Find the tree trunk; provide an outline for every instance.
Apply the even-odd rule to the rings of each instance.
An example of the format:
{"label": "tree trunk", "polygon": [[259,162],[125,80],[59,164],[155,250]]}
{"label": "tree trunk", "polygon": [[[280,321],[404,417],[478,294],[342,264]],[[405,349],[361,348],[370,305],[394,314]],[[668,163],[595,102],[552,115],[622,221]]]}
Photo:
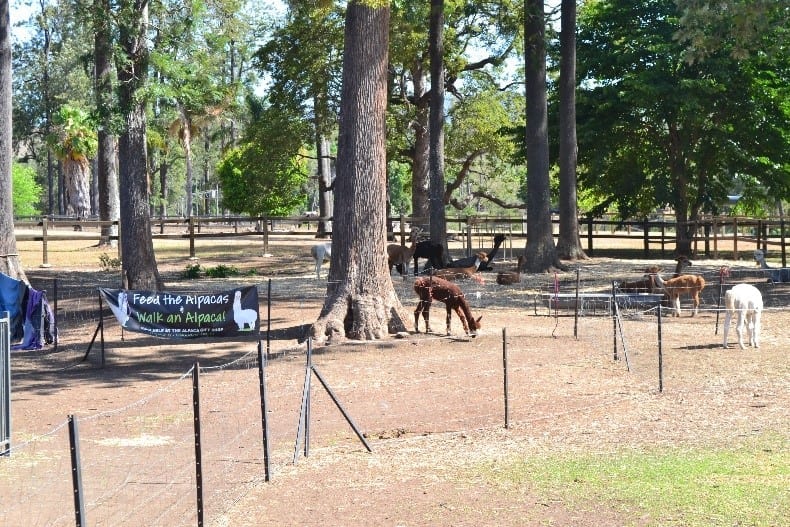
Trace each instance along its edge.
{"label": "tree trunk", "polygon": [[429,129],[430,139],[429,165],[430,169],[430,238],[432,242],[442,244],[444,248],[444,254],[445,264],[449,262],[449,253],[447,246],[445,206],[444,149],[444,111],[445,85],[443,33],[444,17],[444,0],[431,0],[431,9],[429,25],[429,45],[431,86],[430,95]]}
{"label": "tree trunk", "polygon": [[525,249],[525,271],[534,273],[548,271],[555,267],[561,267],[557,257],[553,239],[550,207],[551,201],[549,178],[549,165],[547,119],[546,71],[544,4],[543,0],[525,0],[525,68],[527,121],[526,126],[527,178],[527,241]]}
{"label": "tree trunk", "polygon": [[[318,131],[317,135],[318,167],[318,188],[319,216],[322,218],[329,218],[333,216],[332,183],[333,179],[332,177],[329,142],[326,136],[322,133]],[[324,220],[322,219],[318,221],[317,238],[326,238],[333,228],[331,220]]]}
{"label": "tree trunk", "polygon": [[181,139],[184,149],[185,160],[186,188],[186,208],[187,212],[186,216],[189,218],[193,216],[193,202],[194,182],[193,167],[191,151],[191,124],[190,120],[182,109],[181,112],[182,125],[181,134]]}
{"label": "tree trunk", "polygon": [[559,176],[560,180],[559,193],[559,235],[557,245],[558,257],[571,260],[588,259],[580,243],[577,201],[577,179],[576,175],[577,161],[576,114],[575,105],[576,73],[576,39],[575,35],[576,19],[576,0],[562,0],[561,8],[560,61],[559,95],[560,99],[559,112]]}
{"label": "tree trunk", "polygon": [[74,216],[78,219],[82,219],[88,216],[90,212],[90,204],[89,171],[90,165],[87,159],[83,158],[74,159],[70,158],[66,158],[63,163],[64,185],[64,198],[66,215],[70,216]]}
{"label": "tree trunk", "polygon": [[347,338],[366,340],[383,338],[389,333],[405,330],[406,314],[394,289],[389,274],[385,247],[386,241],[386,124],[389,6],[372,8],[352,0],[347,7],[346,16],[337,166],[334,197],[336,214],[333,224],[332,252],[326,300],[320,315],[311,330],[312,336],[319,341]]}
{"label": "tree trunk", "polygon": [[429,127],[429,114],[428,101],[425,95],[425,74],[422,60],[416,60],[412,72],[414,91],[413,95],[415,103],[415,117],[412,127],[414,131],[414,142],[412,160],[412,216],[421,219],[416,222],[418,227],[430,233],[429,223],[430,209],[429,191],[430,183],[429,158],[430,154]]}
{"label": "tree trunk", "polygon": [[137,97],[138,91],[145,85],[148,56],[145,39],[148,22],[148,3],[144,0],[136,0],[123,8],[120,17],[120,43],[123,53],[118,69],[119,85],[119,105],[125,116],[125,126],[119,138],[119,162],[121,219],[122,263],[126,288],[142,290],[160,290],[164,287],[158,271],[152,243],[147,172],[146,123],[145,104]]}
{"label": "tree trunk", "polygon": [[0,271],[13,278],[27,282],[25,274],[18,256],[14,226],[12,180],[12,65],[9,1],[5,0],[0,0],[0,205],[0,262]]}

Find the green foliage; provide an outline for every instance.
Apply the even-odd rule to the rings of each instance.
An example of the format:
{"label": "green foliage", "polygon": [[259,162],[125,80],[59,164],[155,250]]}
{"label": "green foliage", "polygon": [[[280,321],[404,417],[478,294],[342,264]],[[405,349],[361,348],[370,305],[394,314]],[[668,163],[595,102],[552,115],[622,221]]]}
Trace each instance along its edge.
{"label": "green foliage", "polygon": [[305,161],[299,154],[306,138],[309,134],[309,123],[287,113],[269,108],[264,110],[260,120],[253,124],[245,138],[238,147],[228,152],[221,162],[217,171],[223,190],[223,205],[232,212],[254,215],[287,215],[306,204],[306,194],[302,188],[307,180]]}
{"label": "green foliage", "polygon": [[181,274],[181,277],[185,279],[199,279],[202,273],[208,278],[226,278],[240,276],[245,274],[250,276],[257,275],[257,270],[253,268],[246,273],[242,273],[239,269],[233,266],[227,266],[223,264],[220,264],[215,267],[202,268],[199,264],[194,264],[192,265],[188,265]]}
{"label": "green foliage", "polygon": [[388,162],[388,179],[390,202],[391,212],[398,215],[402,212],[407,215],[411,212],[411,169],[409,165],[395,161]]}
{"label": "green foliage", "polygon": [[237,268],[233,266],[228,266],[221,264],[213,268],[205,268],[205,276],[212,278],[225,278],[233,276],[237,276],[241,274]]}
{"label": "green foliage", "polygon": [[181,277],[185,279],[196,279],[200,278],[201,268],[199,264],[191,264],[186,267],[184,271],[181,272]]}
{"label": "green foliage", "polygon": [[680,14],[673,0],[640,3],[623,0],[604,0],[584,5],[579,18],[578,69],[581,86],[577,100],[580,188],[591,189],[602,198],[601,208],[612,202],[623,216],[644,215],[657,207],[670,205],[683,217],[693,217],[700,212],[716,213],[736,187],[741,187],[747,201],[763,199],[770,193],[773,199],[790,197],[790,170],[785,153],[790,150],[790,114],[787,107],[788,63],[787,54],[770,57],[763,56],[744,61],[735,60],[726,49],[710,55],[705,61],[691,64],[684,60],[684,47],[675,38]]}
{"label": "green foliage", "polygon": [[14,217],[39,215],[41,211],[38,205],[40,201],[43,189],[35,180],[36,173],[34,168],[28,165],[13,163],[12,168],[13,208]]}
{"label": "green foliage", "polygon": [[61,159],[86,160],[94,156],[98,147],[96,125],[89,113],[79,108],[67,104],[61,106],[53,121],[54,127],[52,133],[47,136],[47,143],[56,155]]}
{"label": "green foliage", "polygon": [[105,253],[104,253],[99,256],[100,266],[103,271],[115,271],[121,269],[122,261],[118,258],[111,257]]}

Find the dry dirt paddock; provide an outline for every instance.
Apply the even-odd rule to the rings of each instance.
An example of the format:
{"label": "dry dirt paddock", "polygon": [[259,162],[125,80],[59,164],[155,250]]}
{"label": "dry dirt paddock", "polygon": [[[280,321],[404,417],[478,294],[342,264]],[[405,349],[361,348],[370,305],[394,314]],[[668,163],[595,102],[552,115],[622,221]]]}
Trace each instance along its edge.
{"label": "dry dirt paddock", "polygon": [[[655,311],[639,308],[623,310],[622,331],[615,334],[612,318],[594,305],[580,315],[547,309],[540,295],[575,291],[576,269],[554,275],[526,276],[516,287],[501,287],[488,275],[484,284],[463,284],[474,314],[483,317],[484,330],[475,340],[464,336],[455,318],[452,337],[444,336],[444,306],[433,308],[433,334],[416,334],[369,343],[346,343],[313,348],[312,363],[371,447],[367,450],[316,375],[306,376],[305,328],[319,316],[326,282],[314,278],[305,247],[297,246],[265,258],[254,254],[230,255],[228,250],[199,262],[206,267],[222,264],[257,270],[254,276],[184,282],[177,275],[190,263],[181,257],[159,259],[169,288],[181,290],[221,289],[258,283],[263,320],[271,283],[271,313],[266,380],[271,479],[264,480],[255,342],[173,342],[120,333],[109,320],[104,331],[104,365],[98,343],[82,361],[95,329],[95,287],[116,281],[113,275],[88,266],[29,270],[34,286],[58,277],[64,323],[58,348],[12,354],[13,440],[21,449],[0,462],[0,525],[66,525],[74,522],[65,420],[69,414],[79,417],[88,525],[195,525],[194,455],[189,370],[199,360],[204,440],[205,524],[219,526],[265,525],[495,525],[556,526],[673,525],[672,512],[658,519],[617,500],[570,499],[565,493],[547,492],[506,475],[520,462],[559,455],[744,446],[761,437],[777,437],[786,448],[790,432],[790,379],[787,354],[790,343],[790,286],[765,284],[749,262],[696,261],[692,270],[709,278],[700,314],[690,318],[686,299],[682,318],[662,316],[660,333]],[[735,269],[731,279],[758,284],[767,299],[760,349],[721,348],[722,316],[717,310],[719,266]],[[579,263],[579,284],[583,291],[606,292],[613,278],[635,278],[650,261],[599,258]],[[300,409],[306,377],[311,378],[308,438],[298,438]],[[392,277],[405,308],[411,312],[416,304],[409,280]],[[95,249],[80,249],[86,261],[99,261]],[[737,518],[726,518],[717,525],[737,525]],[[659,262],[671,270],[671,259]]]}

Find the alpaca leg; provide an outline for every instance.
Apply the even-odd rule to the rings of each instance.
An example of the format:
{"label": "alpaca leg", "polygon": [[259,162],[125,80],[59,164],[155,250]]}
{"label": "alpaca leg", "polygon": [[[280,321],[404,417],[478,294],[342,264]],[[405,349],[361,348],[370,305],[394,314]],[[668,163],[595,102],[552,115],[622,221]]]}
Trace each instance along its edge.
{"label": "alpaca leg", "polygon": [[732,313],[729,309],[726,311],[723,327],[723,347],[726,348],[728,347],[728,335],[731,323]]}
{"label": "alpaca leg", "polygon": [[739,345],[741,349],[745,349],[743,338],[743,333],[745,322],[745,310],[741,308],[738,312],[738,318],[736,330],[737,330],[738,338]]}
{"label": "alpaca leg", "polygon": [[462,324],[464,330],[467,335],[469,334],[469,330],[468,323],[465,316],[463,312],[459,306],[455,306],[455,311]]}
{"label": "alpaca leg", "polygon": [[674,306],[674,316],[676,317],[680,317],[681,315],[681,306],[680,295],[676,295],[673,300]]}
{"label": "alpaca leg", "polygon": [[446,303],[446,329],[447,335],[451,335],[451,325],[452,309],[450,305]]}
{"label": "alpaca leg", "polygon": [[700,301],[699,294],[698,292],[693,295],[694,312],[693,310],[692,316],[696,315],[698,312]]}
{"label": "alpaca leg", "polygon": [[756,349],[760,347],[760,342],[761,320],[761,310],[757,309],[754,313],[753,318],[753,331],[752,335],[753,345]]}

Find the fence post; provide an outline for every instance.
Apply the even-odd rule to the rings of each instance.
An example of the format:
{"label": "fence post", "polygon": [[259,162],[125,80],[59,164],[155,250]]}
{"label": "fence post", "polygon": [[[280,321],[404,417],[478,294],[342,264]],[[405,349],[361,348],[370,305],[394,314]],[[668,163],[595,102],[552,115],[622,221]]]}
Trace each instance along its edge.
{"label": "fence post", "polygon": [[269,254],[269,236],[268,221],[267,217],[263,217],[263,251],[264,255]]}
{"label": "fence post", "polygon": [[202,464],[202,450],[201,439],[200,416],[199,372],[199,362],[195,361],[193,368],[193,373],[192,377],[193,387],[193,418],[194,434],[195,456],[196,480],[197,514],[197,523],[198,527],[202,527],[204,523],[203,481]]}
{"label": "fence post", "polygon": [[192,260],[196,259],[195,252],[194,224],[194,218],[190,216],[188,219],[189,248],[189,259]]}
{"label": "fence post", "polygon": [[592,214],[588,214],[587,221],[587,250],[590,256],[593,256],[593,218]]}
{"label": "fence post", "polygon": [[48,260],[48,220],[45,216],[42,221],[42,262],[41,267],[46,268],[50,267]]}
{"label": "fence post", "polygon": [[5,455],[10,455],[11,441],[11,408],[10,404],[11,400],[11,378],[10,371],[11,367],[10,358],[11,347],[10,334],[10,320],[8,311],[3,311],[0,315],[0,359],[0,456]]}
{"label": "fence post", "polygon": [[644,256],[649,258],[649,222],[646,217],[643,221],[643,228],[644,250]]}
{"label": "fence post", "polygon": [[509,428],[509,414],[508,381],[508,364],[507,366],[508,359],[506,333],[506,328],[502,328],[503,368],[503,377],[504,399],[504,406],[505,428]]}
{"label": "fence post", "polygon": [[739,260],[738,251],[738,222],[737,217],[733,217],[733,260]]}
{"label": "fence post", "polygon": [[74,499],[76,527],[80,527],[87,525],[84,505],[81,472],[81,466],[79,448],[79,439],[77,419],[74,415],[68,415],[68,422],[72,471],[72,479]]}
{"label": "fence post", "polygon": [[718,227],[716,217],[712,217],[713,240],[713,255],[714,259],[718,259]]}
{"label": "fence post", "polygon": [[780,223],[780,233],[781,249],[782,267],[785,268],[787,267],[786,249],[785,222],[784,215],[781,216]]}

